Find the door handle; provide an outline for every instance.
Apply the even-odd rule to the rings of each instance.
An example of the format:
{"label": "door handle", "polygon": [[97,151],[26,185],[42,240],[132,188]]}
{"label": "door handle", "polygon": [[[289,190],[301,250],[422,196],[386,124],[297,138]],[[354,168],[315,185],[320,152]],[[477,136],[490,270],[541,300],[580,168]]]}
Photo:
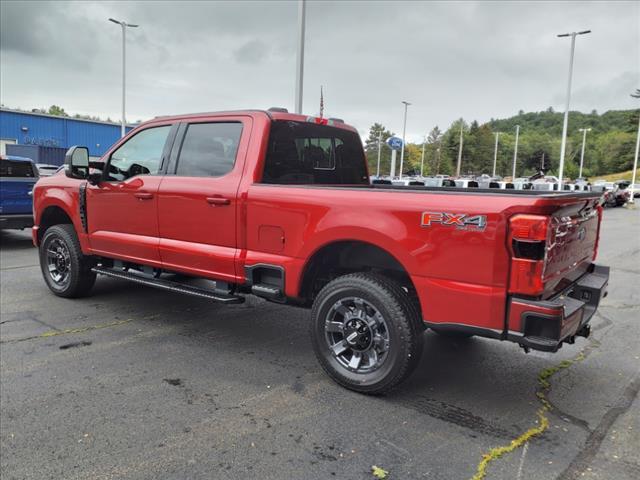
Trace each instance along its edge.
{"label": "door handle", "polygon": [[142,200],[148,200],[153,198],[153,194],[148,192],[136,192],[138,193],[134,193],[134,196],[139,199]]}
{"label": "door handle", "polygon": [[216,197],[207,197],[206,200],[209,204],[216,206],[220,206],[229,205],[230,203],[230,199],[218,196],[214,196]]}

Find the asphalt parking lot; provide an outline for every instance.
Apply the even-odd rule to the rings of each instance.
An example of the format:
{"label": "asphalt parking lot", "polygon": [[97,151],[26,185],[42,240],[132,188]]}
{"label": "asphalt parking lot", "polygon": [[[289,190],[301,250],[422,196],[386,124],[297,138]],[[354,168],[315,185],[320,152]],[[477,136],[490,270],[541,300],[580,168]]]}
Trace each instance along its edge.
{"label": "asphalt parking lot", "polygon": [[471,479],[483,456],[496,447],[506,446],[539,424],[540,375],[550,375],[548,429],[521,447],[487,463],[487,479],[638,479],[640,470],[640,210],[614,209],[606,210],[598,262],[612,266],[610,292],[593,321],[594,334],[553,354],[533,352],[526,355],[516,345],[481,339],[453,341],[425,332],[425,352],[416,373],[401,387],[385,397],[366,397],[340,388],[326,377],[316,363],[307,334],[308,312],[251,299],[243,305],[227,306],[100,277],[91,297],[79,300],[55,298],[44,285],[28,232],[1,232],[0,419],[1,473],[2,479],[245,479],[370,479],[372,464],[386,469],[390,479]]}

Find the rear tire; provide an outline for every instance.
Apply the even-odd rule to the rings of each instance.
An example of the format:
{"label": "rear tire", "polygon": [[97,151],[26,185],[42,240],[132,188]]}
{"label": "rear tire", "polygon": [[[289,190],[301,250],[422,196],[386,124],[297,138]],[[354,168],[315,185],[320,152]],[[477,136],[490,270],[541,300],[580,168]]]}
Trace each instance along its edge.
{"label": "rear tire", "polygon": [[72,224],[59,224],[47,229],[40,244],[39,255],[41,270],[46,284],[55,295],[67,298],[83,297],[89,294],[96,280],[96,274],[90,270],[94,264],[93,260],[82,253],[77,235]]}
{"label": "rear tire", "polygon": [[311,338],[315,354],[321,366],[332,379],[344,387],[361,393],[372,394],[382,394],[388,392],[408,377],[417,365],[423,348],[422,327],[418,313],[407,292],[396,282],[383,276],[369,273],[356,273],[340,277],[327,284],[316,297],[312,309]]}

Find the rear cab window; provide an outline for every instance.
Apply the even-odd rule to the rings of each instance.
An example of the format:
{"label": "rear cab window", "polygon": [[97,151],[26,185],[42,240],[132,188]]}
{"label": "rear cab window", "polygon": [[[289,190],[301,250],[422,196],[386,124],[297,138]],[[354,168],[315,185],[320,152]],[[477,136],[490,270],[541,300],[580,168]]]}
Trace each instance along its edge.
{"label": "rear cab window", "polygon": [[4,159],[0,159],[0,177],[7,178],[35,178],[38,176],[32,163],[28,161],[11,160],[3,158]]}
{"label": "rear cab window", "polygon": [[262,183],[277,184],[314,184],[337,185],[369,184],[364,151],[359,136],[354,132],[341,128],[304,122],[277,120],[272,122],[262,181]]}

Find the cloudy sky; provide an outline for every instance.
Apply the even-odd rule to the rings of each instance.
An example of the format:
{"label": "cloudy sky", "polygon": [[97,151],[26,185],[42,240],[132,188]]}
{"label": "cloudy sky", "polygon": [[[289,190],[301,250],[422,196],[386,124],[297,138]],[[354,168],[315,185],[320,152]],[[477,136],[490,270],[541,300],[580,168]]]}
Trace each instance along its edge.
{"label": "cloudy sky", "polygon": [[[570,47],[569,38],[556,38],[557,33],[591,29],[593,33],[577,38],[572,108],[583,111],[634,108],[639,104],[628,94],[640,86],[640,2],[523,2],[458,2],[308,1],[304,89],[304,113],[318,112],[320,84],[325,86],[325,114],[343,118],[364,133],[375,120],[398,133],[402,130],[403,100],[410,101],[407,138],[417,141],[437,123],[443,129],[460,116],[481,121],[508,116],[523,110],[563,109]],[[68,112],[119,118],[121,83],[121,28],[107,21],[110,16],[142,25],[127,32],[127,116],[130,122],[163,114],[245,108],[294,107],[297,1],[177,2],[14,2],[2,0],[0,10],[0,98],[4,106],[30,108],[61,104]]]}

